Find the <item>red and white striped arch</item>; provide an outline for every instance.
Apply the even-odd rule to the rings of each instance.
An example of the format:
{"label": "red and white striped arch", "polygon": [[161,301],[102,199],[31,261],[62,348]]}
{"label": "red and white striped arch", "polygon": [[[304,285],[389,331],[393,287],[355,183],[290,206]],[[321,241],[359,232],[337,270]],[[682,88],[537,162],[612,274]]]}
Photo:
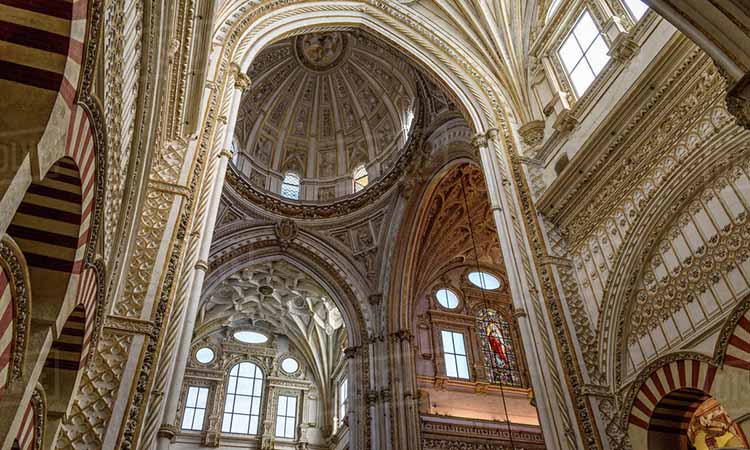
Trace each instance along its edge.
{"label": "red and white striped arch", "polygon": [[14,334],[14,308],[11,288],[9,284],[10,278],[6,273],[4,269],[0,267],[0,392],[8,385],[10,378],[10,366],[13,352]]}
{"label": "red and white striped arch", "polygon": [[81,219],[74,265],[72,273],[77,274],[81,272],[91,232],[92,219],[95,203],[97,173],[95,141],[91,124],[87,113],[81,106],[76,106],[72,111],[68,126],[65,155],[73,160],[78,168],[81,186]]}
{"label": "red and white striped arch", "polygon": [[633,400],[628,421],[631,425],[645,430],[649,430],[649,425],[659,402],[672,392],[682,389],[696,390],[710,393],[717,371],[715,366],[696,359],[680,359],[663,365],[652,372],[641,385]]}
{"label": "red and white striped arch", "polygon": [[16,436],[17,441],[21,450],[35,450],[37,439],[37,428],[36,424],[37,420],[36,413],[36,409],[33,400],[30,400],[25,408],[20,428]]}
{"label": "red and white striped arch", "polygon": [[83,271],[79,285],[77,298],[80,305],[83,305],[86,317],[83,344],[81,352],[81,367],[85,366],[89,355],[92,349],[92,344],[95,345],[94,333],[97,333],[98,295],[99,283],[97,270],[90,266]]}
{"label": "red and white striped arch", "polygon": [[748,310],[742,318],[738,322],[732,335],[729,340],[724,358],[724,364],[730,366],[750,370],[750,310]]}

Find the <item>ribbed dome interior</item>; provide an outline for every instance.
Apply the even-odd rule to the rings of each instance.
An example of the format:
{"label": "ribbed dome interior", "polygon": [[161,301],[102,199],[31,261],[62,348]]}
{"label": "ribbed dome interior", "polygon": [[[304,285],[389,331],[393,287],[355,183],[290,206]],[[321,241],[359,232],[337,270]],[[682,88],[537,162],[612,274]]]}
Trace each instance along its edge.
{"label": "ribbed dome interior", "polygon": [[235,148],[241,153],[235,163],[253,185],[278,193],[285,173],[292,172],[302,178],[302,199],[325,200],[353,193],[352,177],[356,168],[364,164],[371,183],[376,181],[397,159],[408,137],[416,95],[416,71],[400,53],[383,42],[362,31],[352,32],[339,31],[295,36],[269,46],[258,55],[248,71],[253,86],[243,96],[235,132]]}

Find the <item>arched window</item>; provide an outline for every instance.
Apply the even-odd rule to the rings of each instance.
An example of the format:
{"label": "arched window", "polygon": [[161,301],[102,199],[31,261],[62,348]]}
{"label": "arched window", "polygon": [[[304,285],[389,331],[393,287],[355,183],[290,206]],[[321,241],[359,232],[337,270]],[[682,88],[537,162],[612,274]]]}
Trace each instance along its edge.
{"label": "arched window", "polygon": [[222,424],[222,432],[255,435],[258,431],[263,383],[263,373],[256,365],[250,362],[241,362],[230,369],[227,389],[227,393]]}
{"label": "arched window", "polygon": [[514,386],[521,386],[522,382],[509,323],[493,309],[484,309],[477,314],[476,319],[480,343],[484,357],[487,376],[489,382],[499,384]]}
{"label": "arched window", "polygon": [[354,193],[359,192],[363,190],[368,184],[368,174],[366,169],[364,165],[360,165],[355,168],[353,173]]}
{"label": "arched window", "polygon": [[300,179],[298,175],[292,172],[287,172],[283,180],[281,191],[281,196],[289,199],[298,200],[300,196]]}

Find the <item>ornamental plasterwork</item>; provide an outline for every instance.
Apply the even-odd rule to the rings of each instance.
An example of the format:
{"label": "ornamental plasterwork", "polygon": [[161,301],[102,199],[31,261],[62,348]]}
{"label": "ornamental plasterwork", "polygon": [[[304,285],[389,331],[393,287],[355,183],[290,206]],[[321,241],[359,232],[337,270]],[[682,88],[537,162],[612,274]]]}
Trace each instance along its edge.
{"label": "ornamental plasterwork", "polygon": [[[417,72],[406,58],[383,41],[364,31],[310,32],[289,38],[265,48],[256,57],[248,70],[248,76],[255,81],[241,100],[235,132],[238,150],[251,162],[252,169],[279,181],[286,170],[292,170],[301,177],[303,186],[315,184],[316,188],[335,186],[342,178],[349,178],[355,166],[365,164],[370,174],[370,184],[374,183],[385,170],[380,166],[395,153],[400,152],[404,141],[404,130],[410,129],[409,114],[413,109],[417,87]],[[288,91],[292,95],[279,95]]]}
{"label": "ornamental plasterwork", "polygon": [[199,337],[227,327],[237,330],[246,327],[267,333],[280,333],[288,336],[297,348],[302,349],[309,363],[314,365],[320,373],[330,373],[336,366],[337,360],[327,361],[327,355],[341,355],[336,350],[344,332],[344,318],[329,294],[309,276],[285,261],[279,260],[252,264],[231,274],[209,291],[201,302],[195,332]]}
{"label": "ornamental plasterwork", "polygon": [[[745,275],[748,267],[750,229],[747,224],[748,206],[748,190],[743,188],[749,181],[750,164],[746,158],[742,163],[729,169],[719,164],[719,170],[727,175],[716,179],[696,195],[683,214],[676,219],[671,227],[658,228],[645,238],[649,244],[641,256],[642,268],[634,287],[626,292],[629,306],[621,319],[621,342],[627,343],[631,360],[636,363],[635,369],[662,353],[664,349],[660,347],[653,349],[642,344],[643,339],[666,344],[683,340],[705,328],[705,323],[712,323],[746,293],[750,287],[750,279]],[[627,374],[633,371],[632,363],[625,359]],[[696,185],[705,185],[698,179]]]}
{"label": "ornamental plasterwork", "polygon": [[58,436],[57,449],[96,450],[103,448],[103,437],[109,423],[115,398],[128,355],[133,336],[128,334],[120,335],[110,331],[104,330],[99,341],[95,357],[90,359],[82,376],[79,390],[74,399],[67,417]]}
{"label": "ornamental plasterwork", "polygon": [[636,172],[634,168],[629,169],[632,178],[638,177],[638,184],[616,205],[614,211],[598,219],[600,224],[583,240],[573,249],[572,256],[581,286],[588,301],[601,302],[608,283],[609,275],[613,270],[623,248],[634,237],[633,232],[643,214],[654,201],[662,195],[675,176],[683,177],[688,163],[694,164],[701,159],[696,155],[710,155],[721,135],[720,131],[732,127],[731,118],[720,105],[707,111],[680,140],[671,145],[649,172]]}
{"label": "ornamental plasterwork", "polygon": [[140,0],[128,0],[107,2],[104,11],[104,30],[102,68],[105,86],[102,94],[107,135],[107,179],[105,195],[104,230],[104,253],[105,261],[109,256],[114,243],[124,195],[133,136],[136,127],[135,123],[136,109],[141,76],[132,76],[141,72],[141,41],[143,30],[142,22],[143,8]]}
{"label": "ornamental plasterwork", "polygon": [[476,165],[464,164],[454,168],[444,176],[426,207],[426,212],[421,230],[423,230],[418,246],[417,259],[420,263],[415,277],[418,292],[452,265],[459,263],[472,266],[487,264],[493,267],[502,267],[502,256],[486,190],[483,174]]}

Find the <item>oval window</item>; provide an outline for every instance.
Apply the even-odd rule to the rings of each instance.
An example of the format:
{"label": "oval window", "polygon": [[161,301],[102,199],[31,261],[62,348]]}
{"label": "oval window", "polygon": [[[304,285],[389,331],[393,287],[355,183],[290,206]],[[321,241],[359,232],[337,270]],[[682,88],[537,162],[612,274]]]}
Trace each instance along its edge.
{"label": "oval window", "polygon": [[458,306],[459,302],[457,295],[452,291],[448,289],[443,288],[438,290],[435,295],[439,304],[445,308],[450,309],[454,309]]}
{"label": "oval window", "polygon": [[251,331],[238,331],[233,334],[235,339],[241,342],[252,344],[260,344],[264,343],[268,341],[268,337],[263,334],[257,332]]}
{"label": "oval window", "polygon": [[289,374],[296,373],[299,368],[299,363],[293,358],[289,357],[285,359],[281,362],[281,367],[283,371]]}
{"label": "oval window", "polygon": [[195,357],[198,362],[202,364],[207,364],[213,361],[214,357],[214,352],[211,348],[203,347],[196,351]]}
{"label": "oval window", "polygon": [[471,283],[477,287],[488,290],[494,290],[498,289],[501,285],[500,280],[496,277],[488,273],[479,271],[475,271],[468,274],[468,278]]}

